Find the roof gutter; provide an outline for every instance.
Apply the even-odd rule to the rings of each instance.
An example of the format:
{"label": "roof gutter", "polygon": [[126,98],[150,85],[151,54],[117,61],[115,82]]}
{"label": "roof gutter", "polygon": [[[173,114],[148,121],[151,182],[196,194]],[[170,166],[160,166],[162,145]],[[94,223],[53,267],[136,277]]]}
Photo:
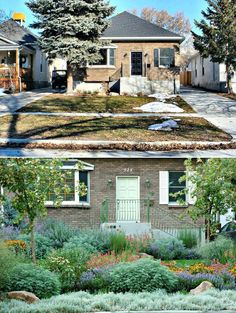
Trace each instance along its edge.
{"label": "roof gutter", "polygon": [[106,40],[113,40],[130,41],[158,41],[182,41],[185,39],[182,37],[109,37],[103,36],[105,37],[101,37],[101,39]]}

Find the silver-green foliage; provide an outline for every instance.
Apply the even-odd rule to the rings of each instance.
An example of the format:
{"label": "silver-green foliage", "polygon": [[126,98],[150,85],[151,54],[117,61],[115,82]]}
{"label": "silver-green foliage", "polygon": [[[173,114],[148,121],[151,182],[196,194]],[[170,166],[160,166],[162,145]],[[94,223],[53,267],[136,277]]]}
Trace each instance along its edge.
{"label": "silver-green foliage", "polygon": [[203,258],[211,260],[217,260],[222,263],[227,263],[227,262],[236,258],[236,246],[232,239],[224,237],[225,236],[219,236],[217,239],[211,242],[207,243],[199,248],[199,253]]}
{"label": "silver-green foliage", "polygon": [[48,300],[43,300],[35,304],[27,304],[20,301],[0,302],[0,312],[19,313],[59,313],[63,312],[70,313],[93,312],[102,311],[154,311],[177,310],[195,310],[199,311],[228,310],[236,311],[236,291],[220,291],[213,289],[198,295],[194,296],[190,294],[186,295],[178,293],[174,294],[168,294],[163,291],[158,291],[151,293],[146,292],[134,294],[133,293],[117,294],[110,293],[94,295],[84,292],[71,293],[54,297]]}
{"label": "silver-green foliage", "polygon": [[112,269],[108,274],[109,288],[112,291],[117,293],[120,292],[133,292],[135,293],[143,291],[148,291],[150,292],[159,289],[164,289],[170,292],[176,289],[176,287],[178,280],[175,274],[171,272],[165,267],[161,265],[159,261],[157,261],[147,258],[149,259],[141,259],[135,262],[129,263],[119,264]]}
{"label": "silver-green foliage", "polygon": [[43,221],[40,227],[38,232],[42,234],[44,236],[48,238],[52,241],[54,249],[55,248],[62,248],[64,244],[70,240],[76,233],[76,231],[74,230],[68,225],[62,221],[53,219],[54,218],[47,218],[47,219]]}

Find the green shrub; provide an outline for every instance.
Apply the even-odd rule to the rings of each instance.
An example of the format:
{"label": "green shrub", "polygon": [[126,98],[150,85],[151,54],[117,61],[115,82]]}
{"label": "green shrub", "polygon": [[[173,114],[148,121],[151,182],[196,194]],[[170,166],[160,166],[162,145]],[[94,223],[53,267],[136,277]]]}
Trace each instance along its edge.
{"label": "green shrub", "polygon": [[0,290],[3,291],[4,291],[6,284],[9,279],[9,276],[13,268],[17,263],[18,259],[14,253],[7,248],[2,242],[0,245],[0,263],[1,267],[0,274]]}
{"label": "green shrub", "polygon": [[178,235],[178,239],[183,242],[184,246],[187,248],[191,249],[197,246],[198,242],[198,239],[196,233],[191,230],[187,229],[184,229],[180,231]]}
{"label": "green shrub", "polygon": [[150,292],[159,289],[165,289],[169,292],[175,290],[178,280],[176,275],[168,270],[167,268],[161,265],[159,261],[148,259],[141,259],[137,261],[132,263],[125,263],[117,265],[110,271],[108,272],[108,276],[109,286],[110,290],[117,293],[120,292],[131,292],[138,293],[136,292],[146,291]]}
{"label": "green shrub", "polygon": [[[36,257],[37,259],[41,259],[43,258],[52,251],[52,242],[50,239],[39,234],[37,234],[35,235],[36,253]],[[18,239],[23,240],[26,244],[25,254],[30,257],[31,257],[31,244],[30,246],[31,240],[30,235],[20,235],[18,238]]]}
{"label": "green shrub", "polygon": [[184,259],[188,252],[183,243],[183,242],[173,237],[174,238],[166,238],[157,240],[151,244],[147,250],[148,253],[158,259],[167,260],[180,259]]}
{"label": "green shrub", "polygon": [[9,276],[8,282],[6,283],[7,291],[17,291],[24,290],[29,292],[33,292],[34,294],[40,298],[48,298],[54,295],[58,295],[60,292],[60,283],[57,275],[47,270],[32,264],[19,264],[14,267]]}
{"label": "green shrub", "polygon": [[119,254],[126,250],[128,247],[128,243],[126,237],[124,233],[112,233],[112,235],[110,237],[110,250],[114,251],[116,253],[114,254]]}
{"label": "green shrub", "polygon": [[[84,245],[91,245],[95,250],[100,252],[102,253],[106,253],[111,250],[110,249],[110,238],[112,234],[108,232],[104,231],[102,231],[99,229],[85,229],[87,230],[82,230],[77,234],[76,239],[74,238],[70,239],[77,243],[80,247]],[[67,243],[70,244],[71,240]]]}
{"label": "green shrub", "polygon": [[40,226],[38,232],[45,237],[49,238],[52,242],[52,246],[57,249],[62,248],[64,244],[68,242],[76,233],[76,231],[62,221],[59,221],[51,218],[47,218],[49,219],[44,220],[42,224]]}
{"label": "green shrub", "polygon": [[232,240],[232,239],[221,236],[218,236],[214,241],[207,243],[199,248],[198,252],[203,258],[211,260],[217,260],[221,263],[224,264],[231,260],[236,258],[236,248],[235,244]]}
{"label": "green shrub", "polygon": [[44,267],[56,273],[58,273],[61,284],[64,291],[74,290],[76,283],[79,279],[81,274],[86,270],[86,263],[89,259],[91,255],[89,252],[84,249],[80,248],[75,248],[71,249],[63,248],[52,253],[42,264]]}
{"label": "green shrub", "polygon": [[98,251],[94,246],[89,243],[88,243],[81,241],[81,238],[77,236],[73,236],[68,242],[64,244],[64,248],[67,249],[72,249],[77,248],[84,249],[90,253],[90,254],[94,254],[98,252]]}
{"label": "green shrub", "polygon": [[52,272],[57,273],[60,281],[63,292],[73,290],[76,280],[76,275],[74,266],[72,266],[71,262],[66,258],[62,256],[54,255],[47,257],[47,259],[42,262],[41,263],[42,266],[46,268]]}

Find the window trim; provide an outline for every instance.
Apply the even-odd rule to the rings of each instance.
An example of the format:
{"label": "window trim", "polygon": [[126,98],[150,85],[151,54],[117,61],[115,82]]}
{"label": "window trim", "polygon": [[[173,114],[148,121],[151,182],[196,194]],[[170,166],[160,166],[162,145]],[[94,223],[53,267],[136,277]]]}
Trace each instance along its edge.
{"label": "window trim", "polygon": [[[90,173],[91,169],[85,166],[85,168],[81,170],[81,171],[74,166],[72,165],[65,165],[67,166],[63,166],[61,170],[74,170],[75,172],[74,178],[75,182],[75,188],[74,192],[75,196],[75,200],[73,201],[62,201],[60,206],[62,207],[69,206],[73,206],[90,207],[91,203],[90,186]],[[83,201],[80,201],[79,193],[77,192],[76,191],[77,186],[78,188],[79,182],[79,173],[81,172],[85,172],[86,170],[88,177],[87,196],[87,202]],[[55,206],[53,201],[45,201],[45,205],[48,206],[54,207]]]}
{"label": "window trim", "polygon": [[[105,68],[109,68],[113,69],[117,67],[115,66],[117,65],[111,65],[110,62],[110,49],[112,49],[116,50],[117,48],[117,46],[106,46],[101,48],[102,49],[106,49],[107,55],[107,64],[99,65],[94,64],[96,65],[88,64],[87,68],[88,67],[89,68],[95,68],[99,69],[100,67],[100,69]],[[114,54],[114,58],[115,64],[116,64],[116,51]]]}
{"label": "window trim", "polygon": [[[175,173],[177,172],[178,173],[182,172],[183,173],[186,175],[186,171],[180,170],[179,171],[173,170],[174,171],[170,170],[172,171],[168,171],[168,206],[174,206],[181,207],[186,206],[188,205],[188,201],[186,193],[185,195],[185,199],[184,204],[181,204],[177,201],[175,201],[171,202],[170,199],[170,172]],[[184,188],[188,187],[187,186],[187,179],[185,182],[185,186]]]}
{"label": "window trim", "polygon": [[[175,67],[175,51],[174,47],[172,48],[169,47],[165,48],[154,48],[153,55],[153,60],[154,68],[165,68],[169,69],[170,68]],[[161,58],[161,49],[170,49],[174,51],[174,66],[168,66],[162,65],[160,64]],[[155,66],[155,50],[158,50],[158,66]]]}

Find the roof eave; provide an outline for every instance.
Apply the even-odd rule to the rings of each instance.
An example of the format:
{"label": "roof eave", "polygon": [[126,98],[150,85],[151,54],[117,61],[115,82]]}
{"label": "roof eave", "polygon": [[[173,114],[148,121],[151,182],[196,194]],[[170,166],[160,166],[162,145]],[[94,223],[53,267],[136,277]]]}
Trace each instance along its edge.
{"label": "roof eave", "polygon": [[136,41],[160,41],[167,42],[165,41],[177,42],[181,43],[183,41],[183,37],[148,37],[126,37],[104,36],[100,38],[104,40],[121,41],[125,41],[129,42]]}

